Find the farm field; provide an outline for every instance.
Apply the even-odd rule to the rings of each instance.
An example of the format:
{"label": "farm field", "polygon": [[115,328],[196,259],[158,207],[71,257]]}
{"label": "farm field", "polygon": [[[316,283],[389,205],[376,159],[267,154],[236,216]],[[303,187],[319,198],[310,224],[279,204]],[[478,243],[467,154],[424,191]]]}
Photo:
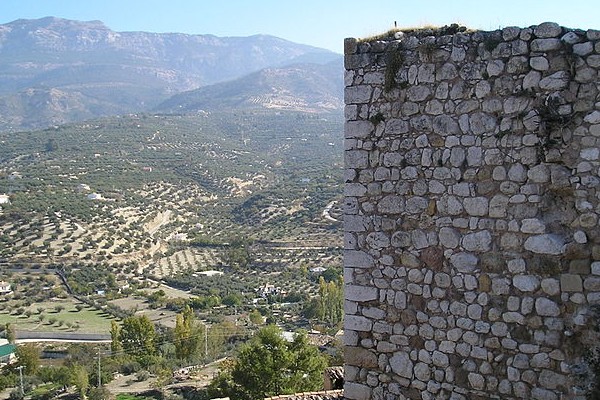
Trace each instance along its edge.
{"label": "farm field", "polygon": [[[194,115],[132,115],[61,126],[35,132],[0,133],[0,194],[8,197],[8,202],[0,206],[0,279],[11,283],[26,270],[34,274],[46,270],[57,273],[47,286],[57,293],[51,297],[26,305],[18,302],[10,308],[23,308],[21,315],[7,309],[0,314],[0,323],[13,323],[17,329],[108,332],[111,314],[120,319],[132,313],[146,314],[154,321],[171,327],[182,302],[194,300],[206,307],[204,317],[212,320],[250,311],[254,306],[279,301],[306,301],[318,293],[318,276],[310,271],[315,268],[341,270],[341,250],[342,116],[337,114],[306,114],[294,112],[250,111],[244,112],[199,113]],[[210,311],[211,299],[223,300],[235,308]],[[74,294],[96,307],[75,310]],[[37,307],[48,308],[40,322]],[[50,309],[61,303],[65,309],[55,313]]]}

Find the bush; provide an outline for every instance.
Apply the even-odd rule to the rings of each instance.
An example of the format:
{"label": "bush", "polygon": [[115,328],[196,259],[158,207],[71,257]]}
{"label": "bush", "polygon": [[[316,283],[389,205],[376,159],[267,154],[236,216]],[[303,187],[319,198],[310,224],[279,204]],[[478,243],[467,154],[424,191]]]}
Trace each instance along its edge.
{"label": "bush", "polygon": [[139,362],[135,361],[131,361],[123,363],[120,369],[122,373],[127,375],[135,373],[141,370],[141,366]]}
{"label": "bush", "polygon": [[150,378],[150,374],[149,372],[145,370],[142,370],[136,373],[136,379],[138,382],[142,382],[145,381]]}
{"label": "bush", "polygon": [[9,372],[10,373],[5,373],[1,375],[0,376],[0,390],[3,390],[9,387],[13,387],[17,385],[17,378],[16,374]]}
{"label": "bush", "polygon": [[109,390],[104,387],[97,387],[90,389],[88,393],[88,399],[91,400],[110,400],[115,398],[111,393]]}
{"label": "bush", "polygon": [[24,399],[24,395],[21,393],[21,389],[19,388],[18,388],[10,392],[9,399],[12,400],[20,400]]}

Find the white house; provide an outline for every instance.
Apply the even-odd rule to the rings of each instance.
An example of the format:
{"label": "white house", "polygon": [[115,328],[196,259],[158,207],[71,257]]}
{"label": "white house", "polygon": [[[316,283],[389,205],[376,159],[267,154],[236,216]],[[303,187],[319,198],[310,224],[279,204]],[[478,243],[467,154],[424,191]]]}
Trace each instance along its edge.
{"label": "white house", "polygon": [[0,294],[8,294],[12,292],[11,284],[4,281],[0,281]]}
{"label": "white house", "polygon": [[77,191],[80,192],[84,192],[91,191],[91,189],[89,185],[82,183],[77,186]]}
{"label": "white house", "polygon": [[212,270],[208,270],[206,271],[201,271],[197,272],[197,275],[205,276],[209,277],[216,276],[222,276],[224,273],[220,271]]}

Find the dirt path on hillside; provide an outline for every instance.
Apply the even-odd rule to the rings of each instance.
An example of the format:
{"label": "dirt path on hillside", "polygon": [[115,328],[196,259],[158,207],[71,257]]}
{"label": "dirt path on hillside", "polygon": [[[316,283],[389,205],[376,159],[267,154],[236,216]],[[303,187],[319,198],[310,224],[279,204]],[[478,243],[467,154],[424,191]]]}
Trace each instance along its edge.
{"label": "dirt path on hillside", "polygon": [[169,223],[172,215],[172,210],[168,210],[163,212],[159,212],[155,218],[151,222],[147,223],[144,227],[148,234],[152,237],[154,237],[154,234],[163,226]]}

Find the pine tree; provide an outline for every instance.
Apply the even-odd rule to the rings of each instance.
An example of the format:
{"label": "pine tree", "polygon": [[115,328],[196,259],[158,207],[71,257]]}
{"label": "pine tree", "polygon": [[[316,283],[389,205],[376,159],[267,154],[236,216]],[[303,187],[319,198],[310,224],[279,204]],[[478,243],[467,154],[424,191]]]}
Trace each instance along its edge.
{"label": "pine tree", "polygon": [[247,400],[263,399],[270,396],[320,390],[323,384],[322,375],[327,363],[325,358],[316,347],[309,344],[305,333],[298,333],[292,343],[288,342],[282,337],[280,329],[271,325],[262,329],[241,349],[237,358],[225,366],[208,388],[208,392],[211,397],[227,396],[238,399]]}

